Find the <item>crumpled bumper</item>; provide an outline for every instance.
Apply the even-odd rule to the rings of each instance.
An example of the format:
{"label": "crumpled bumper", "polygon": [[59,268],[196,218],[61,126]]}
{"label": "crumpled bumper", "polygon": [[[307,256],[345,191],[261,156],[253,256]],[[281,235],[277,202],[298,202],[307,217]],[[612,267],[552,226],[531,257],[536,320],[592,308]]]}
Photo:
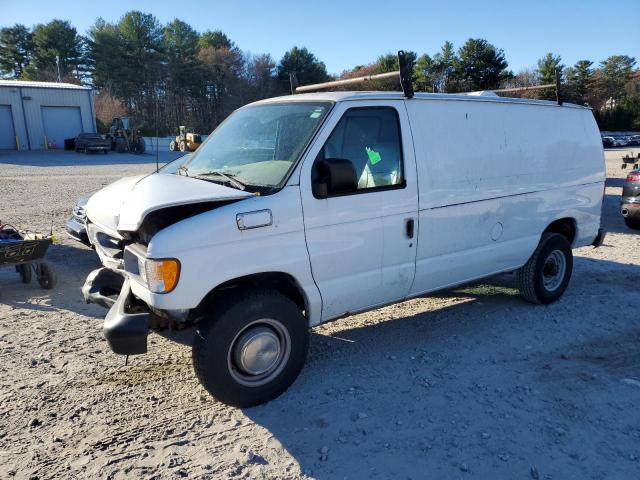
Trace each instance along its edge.
{"label": "crumpled bumper", "polygon": [[106,268],[100,268],[91,272],[87,277],[81,290],[86,303],[90,303],[97,304],[105,308],[110,309],[116,301],[116,299],[122,289],[124,281],[124,275],[120,274],[113,270]]}
{"label": "crumpled bumper", "polygon": [[72,215],[67,222],[66,227],[67,234],[76,240],[88,246],[91,245],[89,241],[88,236],[85,225],[79,219]]}
{"label": "crumpled bumper", "polygon": [[[134,304],[133,297],[128,279],[114,271],[106,268],[102,268],[91,272],[82,288],[83,295],[87,303],[95,303],[109,309],[103,325],[103,333],[112,351],[117,354],[128,355],[143,354],[147,352],[147,339],[149,331],[149,324],[150,312],[146,309]],[[116,299],[114,294],[119,288],[119,294]]]}

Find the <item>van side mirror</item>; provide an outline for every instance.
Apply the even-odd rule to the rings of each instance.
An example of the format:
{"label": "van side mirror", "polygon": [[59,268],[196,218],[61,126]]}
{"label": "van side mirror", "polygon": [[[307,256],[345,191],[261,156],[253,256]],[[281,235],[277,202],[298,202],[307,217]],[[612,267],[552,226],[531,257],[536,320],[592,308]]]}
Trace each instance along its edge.
{"label": "van side mirror", "polygon": [[312,192],[315,198],[322,199],[327,198],[328,196],[354,192],[357,190],[357,179],[355,170],[351,161],[347,159],[331,158],[320,159],[319,157],[315,162],[312,169]]}

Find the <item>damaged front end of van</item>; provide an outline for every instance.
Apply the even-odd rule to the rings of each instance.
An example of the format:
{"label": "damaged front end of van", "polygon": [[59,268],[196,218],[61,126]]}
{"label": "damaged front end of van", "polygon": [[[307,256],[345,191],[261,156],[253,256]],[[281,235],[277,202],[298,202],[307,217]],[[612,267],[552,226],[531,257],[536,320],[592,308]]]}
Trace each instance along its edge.
{"label": "damaged front end of van", "polygon": [[[121,179],[92,195],[85,208],[87,235],[103,265],[89,274],[81,290],[86,301],[109,309],[102,328],[112,352],[125,355],[146,353],[148,332],[168,328],[177,330],[199,324],[204,316],[211,317],[221,309],[211,301],[246,285],[248,276],[252,286],[279,288],[292,294],[301,310],[308,311],[296,282],[313,285],[308,261],[300,203],[300,191],[296,182],[288,183],[291,173],[331,108],[331,102],[268,102],[239,109],[217,128],[200,148],[181,163],[148,175]],[[246,341],[257,349],[264,336],[259,328],[256,341]]]}
{"label": "damaged front end of van", "polygon": [[168,175],[154,174],[144,177],[132,177],[123,179],[94,194],[86,206],[88,238],[104,266],[89,273],[81,291],[86,302],[96,304],[108,309],[103,328],[104,335],[113,352],[125,355],[141,354],[147,352],[147,337],[150,330],[161,330],[165,328],[181,329],[190,325],[192,310],[185,308],[171,308],[165,297],[175,290],[180,281],[181,269],[180,253],[181,237],[165,238],[164,242],[174,243],[176,247],[171,258],[158,258],[154,256],[154,238],[158,233],[179,222],[253,196],[251,193],[177,174]]}

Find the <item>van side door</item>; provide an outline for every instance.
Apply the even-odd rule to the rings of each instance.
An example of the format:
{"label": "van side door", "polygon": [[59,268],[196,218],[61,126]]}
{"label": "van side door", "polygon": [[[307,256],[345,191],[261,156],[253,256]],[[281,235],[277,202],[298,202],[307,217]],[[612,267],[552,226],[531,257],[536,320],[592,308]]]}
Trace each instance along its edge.
{"label": "van side door", "polygon": [[[405,106],[402,100],[388,101],[338,102],[309,152],[301,169],[300,184],[306,238],[313,276],[322,296],[322,321],[348,313],[403,299],[407,296],[413,281],[415,268],[418,198],[414,150]],[[318,194],[319,171],[330,162],[355,173],[351,188],[343,186],[339,191],[325,190],[326,195]]]}

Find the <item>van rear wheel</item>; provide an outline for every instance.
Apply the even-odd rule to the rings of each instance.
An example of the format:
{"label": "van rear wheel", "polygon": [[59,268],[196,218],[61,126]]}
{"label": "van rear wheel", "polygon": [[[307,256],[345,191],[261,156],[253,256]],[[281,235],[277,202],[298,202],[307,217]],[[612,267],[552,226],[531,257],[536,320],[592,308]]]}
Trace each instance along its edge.
{"label": "van rear wheel", "polygon": [[267,290],[258,290],[236,294],[215,304],[215,311],[202,321],[197,328],[192,351],[193,366],[199,381],[210,394],[223,403],[239,407],[250,407],[270,401],[285,391],[295,380],[303,367],[308,348],[308,330],[307,321],[296,304],[278,292]]}
{"label": "van rear wheel", "polygon": [[542,304],[549,304],[559,299],[566,289],[570,280],[573,266],[573,260],[571,247],[567,239],[562,235],[554,233],[544,233],[535,251],[526,264],[517,271],[517,279],[520,292],[523,298],[531,303]]}

